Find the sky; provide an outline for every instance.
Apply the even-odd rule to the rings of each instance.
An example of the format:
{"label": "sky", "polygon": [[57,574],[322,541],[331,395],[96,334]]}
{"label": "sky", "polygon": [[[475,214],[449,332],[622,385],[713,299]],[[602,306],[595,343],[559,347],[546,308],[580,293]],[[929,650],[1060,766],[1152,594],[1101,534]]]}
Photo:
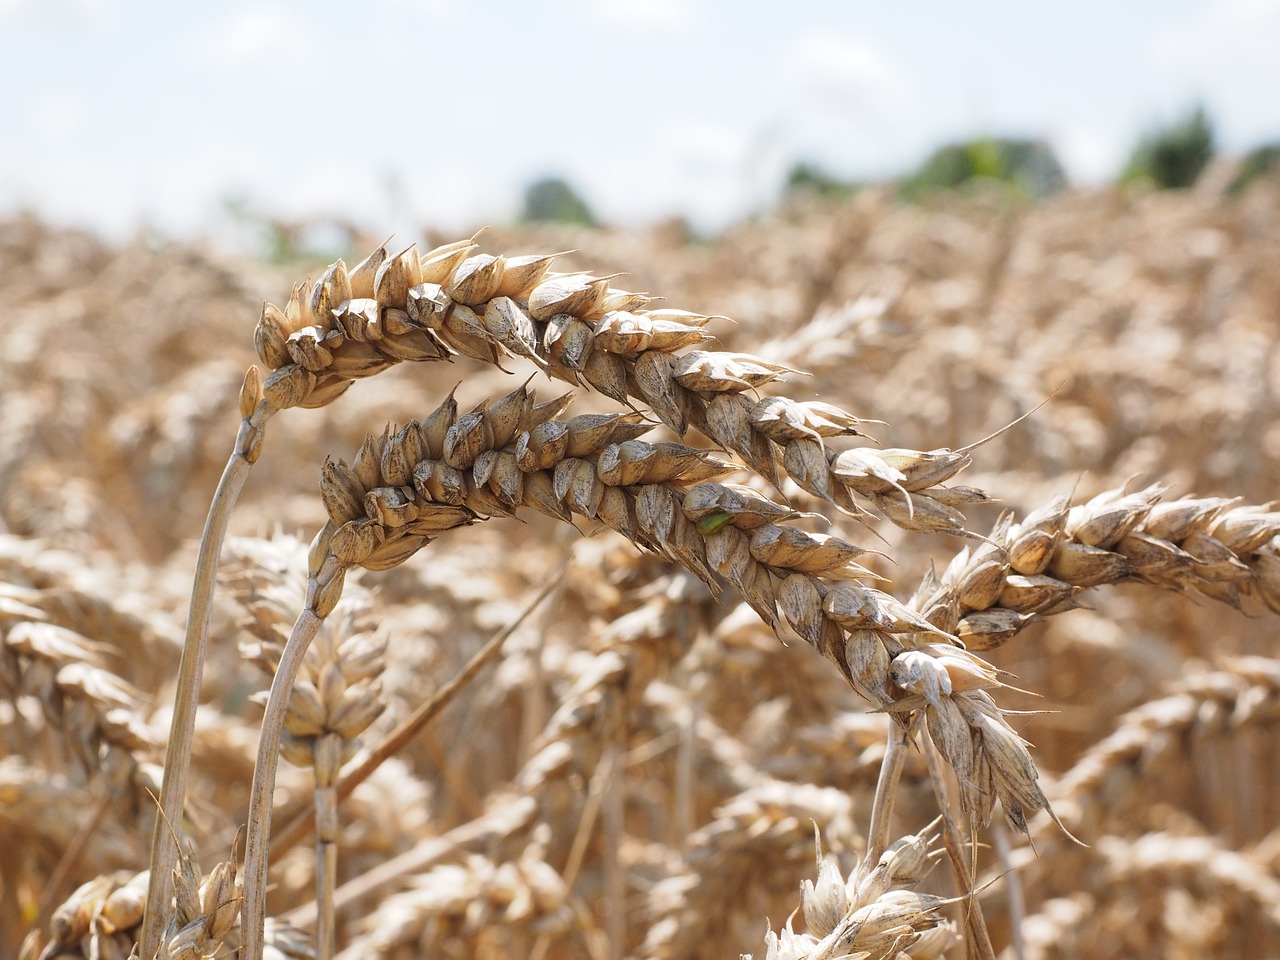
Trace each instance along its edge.
{"label": "sky", "polygon": [[283,220],[335,218],[404,235],[423,228],[458,229],[513,219],[530,180],[563,175],[603,221],[633,226],[679,215],[710,231],[768,206],[794,163],[803,159],[844,178],[885,177],[911,168],[943,141],[988,134],[1047,138],[1075,182],[1087,186],[1114,178],[1138,135],[1205,104],[1223,150],[1234,153],[1280,137],[1280,0],[1078,0],[1070,5],[992,0],[896,2],[852,0],[364,0],[261,0],[190,4],[161,0],[0,0],[0,217],[22,210],[119,238],[144,230],[177,237],[215,234],[227,225],[231,205]]}

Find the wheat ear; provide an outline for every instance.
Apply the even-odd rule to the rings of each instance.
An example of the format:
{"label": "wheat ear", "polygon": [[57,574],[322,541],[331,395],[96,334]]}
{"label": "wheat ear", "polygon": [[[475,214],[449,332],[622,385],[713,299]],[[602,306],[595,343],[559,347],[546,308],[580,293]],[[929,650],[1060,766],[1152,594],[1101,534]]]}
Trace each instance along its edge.
{"label": "wheat ear", "polygon": [[[932,631],[938,639],[950,639],[886,595],[851,581],[867,573],[852,559],[863,551],[838,539],[812,535],[774,522],[796,514],[753,493],[703,479],[725,469],[711,457],[678,444],[649,444],[637,438],[605,444],[593,458],[589,446],[610,440],[601,430],[630,425],[622,416],[546,420],[525,387],[481,411],[458,418],[451,401],[426,420],[368,440],[351,468],[340,462],[327,464],[322,488],[334,530],[334,548],[344,561],[382,567],[407,557],[439,522],[434,516],[444,503],[492,515],[527,505],[564,520],[573,512],[602,521],[638,544],[661,552],[712,584],[713,572],[728,579],[767,622],[779,626],[778,607],[793,626],[838,664],[844,674],[878,704],[893,705],[888,646],[901,653],[910,634]],[[994,674],[952,647],[955,652],[937,666],[969,681],[966,692],[989,731],[979,742],[979,758],[990,758],[984,783],[994,781],[1012,818],[1045,804],[1023,743],[1004,723],[998,709],[973,684],[994,686]],[[942,643],[919,653],[926,659],[941,658]]]}
{"label": "wheat ear", "polygon": [[776,486],[784,475],[811,494],[856,517],[864,513],[852,497],[859,495],[899,526],[915,531],[965,534],[962,506],[987,500],[983,492],[965,486],[942,486],[972,462],[971,449],[831,451],[824,440],[857,435],[863,420],[830,404],[748,394],[797,370],[747,354],[696,348],[712,339],[705,327],[714,317],[666,308],[651,308],[650,296],[610,287],[610,278],[548,271],[556,255],[509,257],[475,254],[476,245],[469,239],[420,255],[413,246],[392,257],[383,246],[350,274],[338,260],[305,298],[299,287],[287,311],[265,310],[256,334],[259,355],[271,370],[264,388],[267,398],[297,406],[328,401],[354,378],[375,373],[399,359],[436,359],[462,355],[500,366],[505,356],[523,357],[550,375],[573,385],[586,384],[622,405],[638,400],[682,438],[692,427],[733,453]]}
{"label": "wheat ear", "polygon": [[960,551],[939,578],[928,578],[917,591],[912,605],[935,625],[960,637],[971,650],[989,649],[1007,641],[1036,620],[1074,608],[1078,593],[1090,587],[1133,580],[1178,592],[1193,592],[1240,608],[1244,596],[1255,596],[1275,612],[1280,612],[1280,512],[1221,498],[1185,498],[1163,502],[1164,487],[1157,484],[1132,493],[1115,488],[1073,507],[1064,493],[1016,523],[1012,513],[1003,514],[984,545]]}
{"label": "wheat ear", "polygon": [[928,831],[902,837],[873,859],[868,855],[845,877],[833,859],[822,857],[821,846],[817,845],[818,879],[802,881],[801,898],[807,933],[796,935],[789,920],[780,934],[770,930],[766,936],[767,957],[826,958],[857,956],[871,958],[939,956],[957,940],[954,926],[943,918],[940,909],[948,902],[939,897],[912,891],[929,870],[934,840]]}

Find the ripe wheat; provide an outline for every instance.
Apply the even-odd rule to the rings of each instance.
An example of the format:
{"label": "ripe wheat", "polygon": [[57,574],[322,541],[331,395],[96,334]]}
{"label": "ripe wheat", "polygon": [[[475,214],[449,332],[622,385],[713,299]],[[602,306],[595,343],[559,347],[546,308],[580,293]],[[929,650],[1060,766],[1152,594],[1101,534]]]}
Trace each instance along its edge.
{"label": "ripe wheat", "polygon": [[[1027,820],[1050,801],[1073,833],[1115,827],[1084,811],[1111,772],[1166,764],[1192,730],[1243,736],[1271,719],[1271,661],[1240,661],[1123,718],[1116,735],[1065,777],[1043,776],[1005,705],[1009,664],[1034,653],[1023,633],[1123,582],[1275,611],[1280,597],[1280,517],[1268,508],[1203,496],[1168,499],[1159,484],[1088,496],[1074,506],[1064,495],[977,533],[960,510],[983,509],[988,497],[956,474],[982,461],[976,446],[876,450],[863,444],[868,423],[827,400],[848,402],[823,379],[823,362],[805,340],[761,348],[763,356],[714,348],[714,316],[657,308],[648,297],[613,288],[607,275],[555,274],[553,258],[477,254],[470,240],[421,255],[381,250],[349,273],[337,263],[283,308],[264,308],[255,340],[266,377],[250,373],[241,394],[242,427],[213,518],[205,558],[217,558],[227,514],[251,465],[270,462],[266,425],[281,409],[330,406],[356,380],[407,361],[522,364],[577,387],[613,412],[575,413],[567,396],[539,402],[528,384],[467,408],[451,395],[434,412],[384,430],[375,425],[350,461],[317,458],[325,523],[297,580],[305,612],[288,644],[288,588],[243,563],[227,579],[254,641],[251,657],[277,673],[258,761],[245,871],[245,924],[232,928],[224,872],[201,876],[185,854],[178,857],[177,900],[149,885],[153,934],[116,909],[137,875],[102,880],[73,896],[29,955],[144,949],[211,953],[228,936],[250,956],[306,950],[263,903],[277,742],[317,778],[314,805],[323,815],[316,867],[282,860],[273,877],[300,904],[299,872],[319,878],[318,905],[288,915],[298,923],[318,922],[320,956],[346,941],[346,956],[411,952],[424,937],[470,954],[714,956],[704,928],[756,938],[811,849],[812,819],[841,856],[857,850],[866,877],[825,862],[802,897],[806,932],[786,923],[763,946],[768,956],[942,956],[961,928],[976,955],[991,955],[970,869],[996,807],[1061,862],[1085,856],[1062,848],[1058,826]],[[404,695],[392,671],[381,689],[372,679],[398,640],[386,630],[374,641],[345,619],[337,604],[367,572],[389,597],[410,605],[425,546],[520,537],[509,518],[539,515],[585,531],[605,526],[659,560],[619,561],[588,543],[563,589],[591,612],[574,638],[557,638],[553,620],[534,644],[509,642],[493,679],[452,708],[521,719],[522,744],[469,800],[461,776],[436,804],[456,805],[460,818],[397,858],[385,841],[359,839],[361,821],[377,830],[371,799],[398,788],[370,779],[337,817],[339,767],[386,704]],[[114,631],[142,633],[114,604],[61,609],[40,585],[2,595],[4,684],[16,692],[14,718],[39,701],[50,733],[42,738],[80,754],[84,774],[154,783],[146,757],[156,739],[143,698],[104,669],[98,645]],[[1184,865],[1205,851],[1151,823],[1149,837],[1099,845],[1097,895],[1152,883],[1193,892],[1243,920],[1165,934],[1205,950],[1267,926],[1277,900],[1258,867],[1212,871],[1212,883]],[[856,523],[884,517],[906,532],[943,533],[967,538],[952,562],[912,590],[890,585],[877,554],[810,511],[830,506]],[[927,877],[931,893],[902,889],[920,873],[885,871],[883,889],[863,888],[900,847],[888,843],[893,817],[919,829],[933,814],[924,787],[943,796],[941,836],[955,879]],[[711,597],[740,598],[769,631],[800,638],[834,667],[829,679],[740,620],[722,620]],[[247,780],[247,740],[230,727],[199,726],[186,688],[195,740]],[[1025,920],[1029,946],[1054,928],[1061,948],[1083,901],[1053,900]],[[879,323],[893,298],[827,318],[830,333]],[[193,603],[189,642],[226,620],[208,600]],[[486,581],[436,587],[465,605],[497,597]],[[624,785],[647,766],[673,786],[650,799]],[[33,781],[6,761],[27,818],[36,818]],[[428,728],[438,759],[464,761],[462,741]],[[798,367],[816,367],[822,399],[796,399]],[[371,905],[376,878],[414,877],[403,892]],[[651,878],[641,909],[628,908],[624,878]],[[426,799],[421,774],[399,770],[399,790]],[[580,888],[599,891],[603,914],[583,910]],[[950,785],[926,760],[938,753],[955,773]],[[543,720],[530,689],[560,702]],[[751,873],[762,862],[778,867],[778,886]],[[297,778],[285,777],[291,814],[300,802]],[[648,846],[621,842],[652,825]],[[84,867],[105,862],[89,840]],[[193,829],[181,812],[163,830]],[[892,534],[886,551],[899,556],[904,540]]]}

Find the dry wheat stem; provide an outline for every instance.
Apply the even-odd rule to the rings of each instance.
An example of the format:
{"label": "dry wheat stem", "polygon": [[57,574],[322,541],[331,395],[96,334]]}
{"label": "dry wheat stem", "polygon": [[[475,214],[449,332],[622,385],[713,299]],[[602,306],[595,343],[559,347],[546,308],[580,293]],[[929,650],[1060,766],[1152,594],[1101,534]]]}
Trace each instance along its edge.
{"label": "dry wheat stem", "polygon": [[337,883],[337,840],[339,821],[335,782],[341,761],[342,741],[336,734],[326,734],[314,745],[315,803],[316,848],[314,852],[316,868],[315,877],[317,916],[315,943],[317,960],[330,960],[335,950],[336,922],[333,899]]}
{"label": "dry wheat stem", "polygon": [[[599,761],[589,780],[587,795],[565,865],[561,875],[567,888],[571,888],[585,860],[587,847],[602,809],[609,818],[609,807],[620,798],[617,786],[619,763],[619,753],[615,740],[617,723],[618,705],[616,697],[607,697],[598,708],[606,744]],[[606,896],[606,909],[611,912],[606,918],[606,940],[608,948],[607,960],[619,960],[622,943],[622,899],[618,889],[619,873],[615,856],[610,863],[605,864],[606,886],[615,896]],[[535,953],[542,953],[547,948],[545,936],[535,944]],[[607,838],[605,842],[606,850],[611,840]]]}
{"label": "dry wheat stem", "polygon": [[308,647],[319,628],[324,615],[317,606],[316,575],[309,582],[307,603],[301,612],[282,655],[272,686],[263,721],[250,798],[243,887],[244,895],[241,917],[242,957],[246,960],[261,960],[266,918],[266,888],[268,848],[272,811],[272,801],[284,722],[289,696]]}
{"label": "dry wheat stem", "polygon": [[[314,781],[315,871],[316,900],[321,904],[315,941],[317,956],[325,960],[333,955],[335,934],[332,898],[336,883],[338,835],[339,831],[337,782],[341,765],[357,751],[360,736],[383,710],[380,676],[385,668],[386,641],[375,633],[362,630],[357,604],[345,608],[336,628],[318,633],[314,658],[305,658],[301,676],[292,687],[285,714],[282,752],[294,765],[311,767]],[[277,634],[271,629],[272,613],[270,601],[250,594],[249,606],[256,616],[249,624],[262,639],[248,651],[252,660],[272,673],[284,655]]]}
{"label": "dry wheat stem", "polygon": [[911,742],[911,735],[899,723],[891,723],[888,730],[886,748],[878,778],[871,812],[869,819],[867,848],[864,863],[876,863],[888,845],[891,829],[891,822],[897,787],[906,758],[906,754]]}
{"label": "dry wheat stem", "polygon": [[241,395],[242,420],[233,449],[214,494],[200,544],[177,683],[160,798],[160,813],[153,828],[147,905],[139,945],[142,957],[153,957],[159,948],[170,896],[170,878],[179,854],[176,840],[169,832],[166,822],[179,831],[184,820],[186,786],[208,634],[217,567],[231,512],[265,440],[265,426],[276,408],[260,399],[256,368],[251,368]]}
{"label": "dry wheat stem", "polygon": [[1026,960],[1023,927],[1026,917],[1026,905],[1023,882],[1018,872],[1012,865],[1012,847],[1010,834],[1005,825],[997,822],[992,829],[993,846],[1002,871],[1007,900],[1010,931],[1010,950],[1014,960]]}

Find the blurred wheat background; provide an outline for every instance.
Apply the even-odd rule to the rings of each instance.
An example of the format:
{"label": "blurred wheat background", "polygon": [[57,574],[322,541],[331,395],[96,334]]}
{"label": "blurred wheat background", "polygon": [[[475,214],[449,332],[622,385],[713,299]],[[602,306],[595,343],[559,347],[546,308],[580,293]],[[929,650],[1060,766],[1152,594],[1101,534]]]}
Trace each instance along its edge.
{"label": "blurred wheat background", "polygon": [[[1123,6],[1086,2],[1060,23],[984,0],[901,22],[891,9],[828,3],[797,17],[701,0],[490,5],[497,28],[455,0],[375,0],[367,24],[323,3],[201,7],[189,21],[153,4],[0,1],[0,27],[18,39],[0,67],[0,87],[35,91],[0,103],[10,149],[0,170],[0,340],[0,960],[127,959],[134,946],[200,530],[239,423],[238,398],[261,310],[340,256],[353,265],[386,238],[427,249],[472,233],[485,254],[564,254],[556,262],[708,317],[716,349],[754,354],[805,372],[760,392],[841,406],[884,448],[958,448],[991,435],[960,479],[994,498],[965,508],[968,530],[989,534],[1001,516],[1127,486],[1256,507],[1267,535],[1246,550],[1252,571],[1180,591],[1137,581],[1088,589],[984,656],[1010,676],[999,702],[1031,749],[1059,824],[1041,811],[1021,837],[1000,818],[978,835],[976,896],[1000,960],[1280,957],[1280,620],[1280,140],[1272,103],[1280,11],[1273,0]],[[511,631],[499,655],[340,807],[337,943],[340,957],[707,960],[740,956],[800,960],[777,941],[817,873],[814,841],[848,873],[863,852],[889,726],[816,651],[784,627],[780,640],[731,588],[716,598],[698,578],[609,532],[526,513],[451,531],[391,571],[353,573],[316,647],[384,665],[367,748],[442,690],[497,633]],[[399,364],[321,409],[282,411],[233,516],[218,583],[184,824],[202,871],[240,855],[269,666],[303,599],[309,541],[329,516],[318,489],[325,457],[352,459],[367,434],[429,414],[454,390],[463,410],[531,381],[542,401],[568,392],[517,357],[505,373],[461,356],[449,363]],[[289,835],[271,870],[272,957],[312,958],[313,841],[286,828],[312,809],[312,771],[281,764],[275,836]],[[861,558],[903,601],[974,541],[829,514],[800,522],[884,554]],[[897,792],[891,836],[923,832],[939,813],[925,751],[911,750]],[[941,865],[921,883],[962,930],[968,894]],[[919,942],[891,960],[976,956],[961,943]],[[616,409],[586,388],[575,390],[574,413]],[[347,38],[373,25],[381,46],[351,53]],[[825,506],[793,484],[781,491],[801,511]]]}
{"label": "blurred wheat background", "polygon": [[[550,601],[521,625],[496,665],[343,806],[343,880],[383,870],[384,882],[343,902],[340,939],[354,956],[604,956],[608,924],[618,924],[628,956],[721,957],[761,949],[766,918],[780,928],[813,870],[813,835],[845,859],[860,850],[886,728],[805,644],[781,645],[745,606],[715,601],[699,582],[607,533],[587,538],[536,516],[456,531],[391,573],[365,576],[340,630],[376,630],[389,646],[383,730],[437,689],[567,561],[568,569]],[[699,242],[673,226],[621,231],[547,224],[490,231],[485,246],[513,252],[573,248],[572,267],[629,274],[628,286],[662,292],[671,304],[737,319],[714,329],[724,348],[756,352],[813,373],[791,381],[791,397],[819,397],[888,424],[870,431],[886,446],[961,446],[1001,427],[1052,393],[1049,405],[979,450],[970,481],[1022,514],[1067,490],[1081,497],[1128,482],[1168,481],[1173,492],[1270,502],[1280,475],[1279,189],[1263,180],[1235,198],[1218,189],[1068,193],[1032,205],[998,189],[939,194],[913,206],[871,189],[837,205],[800,192],[771,216]],[[13,956],[31,925],[87,878],[145,867],[157,755],[164,739],[195,538],[235,421],[235,398],[259,304],[321,264],[247,262],[186,245],[112,245],[27,218],[4,223],[0,270],[9,315],[0,351],[0,624],[3,628],[1,953]],[[1033,823],[1037,857],[997,826],[980,860],[987,877],[1016,866],[1019,904],[1003,880],[981,893],[998,949],[1011,943],[1010,910],[1020,917],[1026,957],[1263,956],[1280,949],[1279,755],[1271,728],[1280,694],[1272,616],[1134,584],[1085,593],[1082,608],[1035,626],[990,656],[1029,692],[1018,728],[1033,743],[1051,801],[1088,848],[1072,845],[1050,821]],[[398,370],[356,385],[340,405],[286,413],[232,524],[198,729],[191,831],[206,862],[226,855],[242,818],[260,710],[248,696],[263,684],[237,648],[293,616],[309,537],[325,518],[316,487],[324,455],[351,455],[369,429],[425,414],[459,381],[465,403],[508,390],[514,380],[466,362]],[[907,596],[932,564],[942,569],[962,543],[885,528],[888,590]],[[894,835],[922,829],[934,816],[922,759],[909,760]],[[311,864],[297,849],[275,872],[272,914],[306,908]],[[309,776],[285,767],[283,809],[308,803]],[[970,529],[990,529],[994,507],[972,511]],[[934,892],[955,896],[944,871],[934,872]]]}

